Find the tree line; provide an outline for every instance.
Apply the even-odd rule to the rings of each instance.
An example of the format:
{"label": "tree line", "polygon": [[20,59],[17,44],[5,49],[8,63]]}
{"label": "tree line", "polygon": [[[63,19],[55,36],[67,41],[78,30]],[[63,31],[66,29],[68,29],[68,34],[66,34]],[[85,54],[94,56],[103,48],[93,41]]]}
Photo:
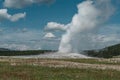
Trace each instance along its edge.
{"label": "tree line", "polygon": [[0,56],[21,56],[25,55],[23,56],[28,55],[36,55],[43,54],[49,52],[55,52],[52,50],[34,50],[20,51],[12,51],[8,50],[10,51],[0,51]]}
{"label": "tree line", "polygon": [[120,44],[116,44],[118,45],[115,45],[108,47],[105,48],[100,50],[92,50],[84,51],[86,55],[90,56],[95,57],[107,58],[111,58],[115,56],[119,56],[120,54]]}

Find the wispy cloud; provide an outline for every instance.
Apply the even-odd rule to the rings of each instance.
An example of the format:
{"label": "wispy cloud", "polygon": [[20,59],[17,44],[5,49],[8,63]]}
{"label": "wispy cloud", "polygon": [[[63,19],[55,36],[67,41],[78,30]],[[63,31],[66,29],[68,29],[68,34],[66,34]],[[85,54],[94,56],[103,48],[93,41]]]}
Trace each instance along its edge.
{"label": "wispy cloud", "polygon": [[[59,45],[59,39],[55,38],[53,38],[54,35],[50,33],[47,33],[47,35],[45,39],[44,37],[46,34],[46,33],[40,30],[29,29],[25,28],[16,30],[12,29],[8,29],[10,28],[6,29],[8,30],[2,31],[2,34],[0,34],[0,48],[7,48],[17,50],[31,50],[46,49],[57,49]],[[2,29],[1,27],[0,29]]]}
{"label": "wispy cloud", "polygon": [[58,23],[54,22],[51,22],[47,23],[47,24],[45,28],[46,31],[65,31],[67,27],[63,24]]}
{"label": "wispy cloud", "polygon": [[54,0],[21,0],[23,1],[19,0],[5,0],[3,4],[4,4],[5,7],[12,8],[22,8],[26,6],[28,6],[34,4],[50,4],[54,2]]}
{"label": "wispy cloud", "polygon": [[12,15],[9,14],[7,9],[0,9],[0,21],[7,20],[14,22],[17,21],[22,18],[25,18],[26,14],[25,12],[23,13],[19,13]]}
{"label": "wispy cloud", "polygon": [[46,33],[44,37],[45,39],[48,38],[55,38],[56,37],[53,33],[49,32],[50,33]]}

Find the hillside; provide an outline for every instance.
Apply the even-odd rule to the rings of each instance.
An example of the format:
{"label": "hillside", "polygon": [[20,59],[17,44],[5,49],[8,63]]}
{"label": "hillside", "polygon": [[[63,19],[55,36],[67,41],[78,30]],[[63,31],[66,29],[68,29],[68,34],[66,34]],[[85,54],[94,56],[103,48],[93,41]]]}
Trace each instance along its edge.
{"label": "hillside", "polygon": [[88,56],[97,57],[108,58],[112,58],[112,57],[120,55],[120,44],[115,44],[117,45],[110,46],[97,51],[95,50],[84,51]]}
{"label": "hillside", "polygon": [[0,48],[0,51],[11,51],[8,49],[4,48]]}

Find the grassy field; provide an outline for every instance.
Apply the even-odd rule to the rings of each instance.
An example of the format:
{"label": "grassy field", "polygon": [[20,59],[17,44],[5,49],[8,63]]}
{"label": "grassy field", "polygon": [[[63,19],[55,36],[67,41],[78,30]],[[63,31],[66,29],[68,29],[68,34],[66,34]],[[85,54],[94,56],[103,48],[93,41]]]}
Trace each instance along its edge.
{"label": "grassy field", "polygon": [[55,60],[60,61],[68,61],[72,62],[83,63],[96,64],[101,64],[114,65],[120,65],[120,58],[112,58],[108,59],[98,58],[89,58],[83,59],[85,58],[81,59],[83,58],[79,59],[73,59],[67,58],[69,59],[56,59],[42,58],[44,59],[36,58],[31,58],[25,59],[19,58],[5,57],[1,57],[0,60],[9,62],[10,61],[17,62],[15,61],[25,63],[27,60],[27,63],[31,61],[34,62],[38,61],[38,62],[42,60],[48,60],[49,61],[53,60],[57,61]]}
{"label": "grassy field", "polygon": [[120,58],[118,61],[115,59],[61,59],[61,60],[75,62],[83,63],[96,64],[107,64],[110,65],[108,64],[113,65],[120,65]]}
{"label": "grassy field", "polygon": [[[62,60],[63,59],[58,60],[57,58],[57,60],[53,59],[13,59],[1,58],[0,61],[0,80],[120,80],[120,75],[119,77],[120,71],[115,70],[111,69],[104,69],[106,70],[91,68],[81,68],[65,67],[61,67],[50,66],[52,63],[52,65],[56,65],[58,66],[59,63],[56,63],[60,61],[61,64],[61,60],[67,62],[65,61],[68,61],[80,63],[84,63],[86,64],[87,62],[93,64],[97,63],[98,62],[96,60],[90,59],[64,59]],[[36,63],[37,61],[39,65],[33,65],[33,63]],[[12,63],[21,63],[18,65],[16,65]],[[44,62],[46,66],[42,66],[42,65]],[[111,64],[107,64],[105,65],[109,65]],[[104,64],[102,63],[100,63],[100,64]],[[41,64],[40,63],[38,62],[41,62]],[[98,63],[99,65],[99,61]],[[32,66],[31,64],[32,62]]]}
{"label": "grassy field", "polygon": [[90,69],[86,69],[70,68],[62,68],[46,67],[38,66],[26,65],[22,65],[12,66],[8,64],[10,63],[2,62],[0,64],[0,80],[119,80],[120,78],[119,73],[120,75],[120,72],[119,71],[111,70],[102,70]]}

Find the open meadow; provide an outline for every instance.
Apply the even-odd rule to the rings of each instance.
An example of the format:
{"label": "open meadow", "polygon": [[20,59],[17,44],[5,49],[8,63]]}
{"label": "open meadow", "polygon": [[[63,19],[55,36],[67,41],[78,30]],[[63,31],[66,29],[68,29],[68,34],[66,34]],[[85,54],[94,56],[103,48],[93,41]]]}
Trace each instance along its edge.
{"label": "open meadow", "polygon": [[105,59],[44,59],[36,58],[32,59],[34,58],[25,59],[17,58],[5,57],[1,57],[0,60],[0,80],[119,80],[120,78],[119,73],[120,75],[120,60],[119,58]]}

